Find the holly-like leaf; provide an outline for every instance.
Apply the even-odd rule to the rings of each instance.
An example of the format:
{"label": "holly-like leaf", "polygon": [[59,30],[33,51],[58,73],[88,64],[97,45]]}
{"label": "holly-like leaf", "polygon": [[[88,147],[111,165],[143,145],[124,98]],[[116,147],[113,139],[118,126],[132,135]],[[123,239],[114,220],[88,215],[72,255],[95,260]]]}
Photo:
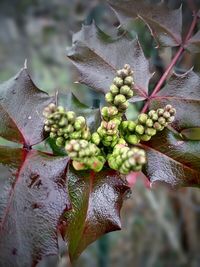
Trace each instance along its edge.
{"label": "holly-like leaf", "polygon": [[125,1],[121,0],[107,0],[116,13],[122,26],[126,26],[129,21],[133,19],[140,18],[146,23],[155,39],[163,46],[168,46],[172,47],[181,45],[182,39],[181,34],[182,26],[182,12],[181,8],[174,10],[170,10],[163,1],[157,4],[153,3],[147,3],[147,1],[141,0],[140,1],[136,0],[129,0]]}
{"label": "holly-like leaf", "polygon": [[150,101],[150,108],[155,108],[163,107],[168,104],[170,104],[176,108],[176,112],[175,121],[171,124],[176,130],[180,131],[186,128],[200,127],[200,78],[197,74],[190,70],[186,73],[182,75],[173,74],[172,76],[164,88],[155,95]]}
{"label": "holly-like leaf", "polygon": [[191,39],[190,37],[190,41],[189,39],[185,47],[187,49],[192,53],[199,53],[200,51],[200,31],[198,31],[194,36],[193,35]]}
{"label": "holly-like leaf", "polygon": [[70,208],[69,198],[66,188],[66,169],[68,157],[55,157],[41,152],[33,151],[28,152],[24,149],[16,148],[0,147],[0,239],[0,266],[15,267],[22,267],[35,266],[40,259],[44,256],[58,253],[57,245],[57,225],[62,213]]}
{"label": "holly-like leaf", "polygon": [[1,136],[8,140],[18,142],[30,146],[40,142],[44,139],[43,131],[44,119],[42,115],[43,110],[49,103],[55,101],[50,97],[46,93],[40,90],[35,86],[30,77],[26,68],[23,68],[16,76],[7,81],[0,85],[0,136]]}
{"label": "holly-like leaf", "polygon": [[93,24],[87,26],[83,25],[81,31],[73,35],[73,46],[67,50],[67,56],[77,68],[80,73],[80,78],[79,82],[86,84],[95,90],[105,93],[108,91],[113,79],[116,75],[116,71],[124,66],[124,64],[129,64],[134,71],[135,90],[135,94],[139,95],[141,101],[142,100],[146,99],[148,90],[149,81],[152,75],[149,71],[149,63],[144,55],[141,47],[137,39],[135,40],[130,40],[127,36],[123,35],[114,41],[108,42],[101,38],[101,31]]}
{"label": "holly-like leaf", "polygon": [[72,168],[68,171],[69,191],[72,203],[72,210],[66,213],[67,228],[66,229],[66,238],[68,242],[69,255],[72,261],[76,259],[85,248],[91,243],[107,232],[118,230],[121,228],[120,217],[120,211],[124,197],[129,189],[125,181],[120,178],[116,172],[105,170],[99,173],[74,171]]}
{"label": "holly-like leaf", "polygon": [[200,142],[196,141],[187,141],[182,139],[181,137],[166,129],[162,132],[161,132],[153,138],[148,142],[141,145],[146,150],[148,159],[147,164],[145,168],[145,173],[151,182],[153,183],[158,181],[168,183],[171,187],[190,186],[200,186],[200,146]]}

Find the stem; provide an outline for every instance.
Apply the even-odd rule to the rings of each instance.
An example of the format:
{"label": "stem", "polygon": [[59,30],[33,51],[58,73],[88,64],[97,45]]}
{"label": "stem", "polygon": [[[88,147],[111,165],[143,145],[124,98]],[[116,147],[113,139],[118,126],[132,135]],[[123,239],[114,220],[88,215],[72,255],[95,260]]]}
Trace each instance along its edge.
{"label": "stem", "polygon": [[185,39],[182,44],[179,48],[172,60],[171,62],[165,71],[155,87],[152,93],[149,97],[142,110],[142,112],[146,112],[148,108],[150,100],[156,95],[161,88],[166,79],[170,72],[173,68],[182,54],[185,50],[184,45],[185,47],[185,45],[192,35],[194,29],[196,25],[198,17],[198,14],[196,13],[195,12],[192,23],[191,24],[187,34],[185,38]]}

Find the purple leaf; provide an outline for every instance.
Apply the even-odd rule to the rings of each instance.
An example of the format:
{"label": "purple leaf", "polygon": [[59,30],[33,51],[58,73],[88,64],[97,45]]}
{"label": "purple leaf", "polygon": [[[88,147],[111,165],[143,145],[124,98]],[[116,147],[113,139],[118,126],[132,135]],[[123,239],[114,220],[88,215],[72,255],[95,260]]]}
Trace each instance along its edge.
{"label": "purple leaf", "polygon": [[120,211],[124,197],[129,189],[125,180],[122,180],[116,172],[109,170],[104,170],[99,173],[74,171],[71,167],[68,173],[69,191],[72,203],[72,210],[66,213],[67,226],[66,229],[66,238],[68,242],[69,255],[72,261],[76,259],[86,247],[97,239],[102,235],[111,231],[119,230],[121,228],[120,215]]}
{"label": "purple leaf", "polygon": [[0,85],[0,136],[11,141],[22,143],[30,146],[40,142],[44,139],[43,129],[44,123],[44,118],[42,115],[43,110],[49,103],[54,101],[53,98],[49,97],[48,94],[40,90],[35,86],[30,77],[28,73],[26,68],[23,68],[16,76],[7,81]]}
{"label": "purple leaf", "polygon": [[80,32],[74,34],[72,47],[67,50],[67,55],[68,57],[80,72],[80,78],[79,82],[83,83],[93,88],[94,90],[106,93],[109,89],[117,70],[121,68],[126,64],[130,65],[134,71],[134,79],[136,88],[135,93],[144,99],[147,97],[148,87],[149,81],[152,75],[149,71],[149,63],[144,54],[138,40],[130,40],[124,35],[112,42],[107,42],[100,38],[101,32],[93,23],[89,26],[83,26]]}
{"label": "purple leaf", "polygon": [[57,243],[57,225],[62,213],[70,208],[69,198],[66,188],[66,170],[68,158],[64,157],[55,157],[41,152],[33,151],[28,152],[19,148],[0,147],[0,170],[1,174],[0,181],[0,266],[17,267],[22,267],[35,266],[38,261],[44,256],[54,254],[58,254]]}
{"label": "purple leaf", "polygon": [[143,0],[137,1],[139,0],[129,0],[125,1],[119,0],[107,0],[116,13],[119,19],[120,23],[124,26],[126,26],[128,22],[139,17],[147,24],[151,32],[154,37],[161,45],[166,46],[174,47],[175,46],[179,46],[182,42],[181,32],[182,30],[182,10],[181,8],[174,10],[169,9],[164,2],[157,4],[148,3]]}

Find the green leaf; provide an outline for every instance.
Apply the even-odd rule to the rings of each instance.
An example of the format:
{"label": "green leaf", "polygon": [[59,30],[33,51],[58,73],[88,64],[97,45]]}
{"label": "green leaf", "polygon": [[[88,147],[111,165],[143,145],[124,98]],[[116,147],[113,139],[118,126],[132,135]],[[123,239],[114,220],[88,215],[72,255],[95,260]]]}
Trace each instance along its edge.
{"label": "green leaf", "polygon": [[200,186],[200,146],[200,142],[194,141],[188,141],[184,140],[179,136],[166,129],[158,134],[154,137],[148,142],[142,144],[142,147],[146,150],[148,159],[144,172],[152,183],[160,181],[167,183],[172,187],[189,186]]}
{"label": "green leaf", "polygon": [[57,157],[33,150],[29,152],[23,149],[17,148],[0,147],[0,238],[0,266],[18,267],[27,266],[35,266],[42,257],[47,255],[58,254],[58,245],[57,226],[61,215],[71,207],[68,193],[66,187],[66,177],[67,165],[69,158],[65,157]]}
{"label": "green leaf", "polygon": [[193,140],[200,141],[200,128],[188,128],[181,131],[181,136],[189,140]]}
{"label": "green leaf", "polygon": [[54,99],[50,97],[44,92],[40,90],[35,86],[30,77],[28,73],[26,68],[23,68],[16,76],[7,81],[0,85],[0,136],[1,136],[8,140],[28,145],[29,146],[39,143],[45,138],[43,130],[44,123],[44,119],[42,115],[43,110],[50,102],[54,102]]}
{"label": "green leaf", "polygon": [[80,77],[79,82],[87,85],[97,91],[105,93],[107,92],[116,74],[116,71],[124,66],[124,64],[129,64],[133,68],[134,72],[135,90],[135,94],[139,95],[141,101],[142,100],[146,99],[148,90],[149,81],[152,75],[149,71],[149,63],[144,54],[138,40],[130,40],[127,36],[123,35],[114,41],[109,43],[100,38],[101,32],[94,24],[87,26],[83,25],[81,31],[73,35],[73,46],[67,50],[67,55],[68,57],[80,72]]}
{"label": "green leaf", "polygon": [[163,46],[171,46],[169,47],[179,46],[182,42],[181,34],[182,28],[182,10],[181,8],[174,10],[170,10],[163,1],[157,4],[155,3],[147,3],[147,1],[141,0],[140,1],[136,0],[129,0],[125,1],[121,0],[108,0],[108,4],[109,3],[116,13],[122,26],[126,26],[130,21],[139,17],[147,24],[150,29],[151,33],[156,40]]}
{"label": "green leaf", "polygon": [[150,99],[150,108],[156,109],[160,107],[164,107],[165,105],[170,104],[177,109],[176,110],[175,121],[171,124],[176,130],[180,132],[182,130],[186,128],[200,127],[200,77],[191,70],[182,75],[173,74],[167,83],[162,90],[157,93],[154,97]]}
{"label": "green leaf", "polygon": [[104,170],[99,173],[88,172],[78,172],[71,168],[68,170],[68,187],[72,203],[72,210],[66,213],[66,217],[67,225],[65,237],[68,243],[69,254],[72,262],[74,261],[88,245],[96,240],[102,235],[108,232],[118,230],[121,228],[120,217],[120,211],[124,197],[129,190],[130,190],[125,181],[120,178],[116,172],[109,170]]}

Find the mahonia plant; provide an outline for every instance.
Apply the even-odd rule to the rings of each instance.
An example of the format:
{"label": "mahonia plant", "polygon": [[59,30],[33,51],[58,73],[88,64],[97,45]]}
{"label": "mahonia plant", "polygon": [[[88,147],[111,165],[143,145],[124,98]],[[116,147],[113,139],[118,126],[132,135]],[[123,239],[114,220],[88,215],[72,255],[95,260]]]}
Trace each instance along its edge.
{"label": "mahonia plant", "polygon": [[[153,186],[157,181],[166,183],[174,188],[182,186],[200,186],[200,76],[191,68],[180,75],[174,72],[177,62],[181,65],[181,57],[187,49],[187,58],[193,53],[199,52],[200,38],[198,27],[200,12],[191,1],[183,1],[183,6],[190,2],[188,9],[192,8],[191,20],[183,20],[185,24],[182,27],[182,8],[172,10],[166,6],[165,0],[153,5],[152,1],[140,0],[126,0],[106,0],[119,18],[120,27],[117,36],[109,36],[100,30],[95,24],[83,25],[81,31],[74,35],[72,47],[67,49],[67,57],[76,67],[80,73],[78,82],[86,85],[97,92],[105,95],[106,105],[99,110],[75,103],[64,106],[57,106],[55,97],[51,97],[36,86],[29,75],[26,62],[23,69],[14,77],[0,85],[0,136],[9,141],[15,142],[19,146],[0,145],[0,266],[19,267],[35,267],[39,261],[49,255],[58,255],[58,231],[67,244],[68,253],[73,263],[87,246],[106,233],[121,229],[120,212],[125,197],[131,188],[126,180],[127,175],[136,177],[142,170]],[[150,72],[150,64],[143,51],[160,55],[160,47],[167,47],[171,51],[168,66],[163,65],[161,77],[155,76]],[[141,47],[139,40],[126,34],[129,28],[127,23],[137,18],[142,19],[143,30],[151,29],[152,39]],[[127,108],[138,102],[137,109],[142,108],[136,120],[127,119]],[[152,68],[157,66],[151,57]],[[197,59],[192,55],[190,62]],[[157,48],[153,47],[154,42]]]}
{"label": "mahonia plant", "polygon": [[109,106],[106,106],[101,109],[101,115],[102,121],[97,131],[91,134],[89,127],[87,125],[86,119],[82,116],[78,116],[72,111],[67,111],[64,107],[60,106],[56,107],[56,105],[52,103],[45,108],[43,114],[46,119],[44,122],[44,130],[49,133],[50,138],[55,139],[55,142],[58,147],[64,147],[67,153],[72,160],[73,167],[77,170],[93,170],[97,172],[101,171],[105,163],[108,162],[109,167],[123,174],[127,174],[133,171],[140,171],[146,162],[146,158],[145,151],[139,147],[133,147],[130,145],[135,145],[140,143],[140,141],[149,141],[157,132],[162,130],[174,121],[176,110],[169,104],[162,108],[155,110],[151,110],[147,113],[141,113],[135,121],[125,120],[125,113],[129,104],[128,100],[133,96],[134,78],[133,76],[134,72],[128,64],[125,64],[123,68],[117,71],[116,77],[113,80],[108,93],[105,95],[105,99]]}

